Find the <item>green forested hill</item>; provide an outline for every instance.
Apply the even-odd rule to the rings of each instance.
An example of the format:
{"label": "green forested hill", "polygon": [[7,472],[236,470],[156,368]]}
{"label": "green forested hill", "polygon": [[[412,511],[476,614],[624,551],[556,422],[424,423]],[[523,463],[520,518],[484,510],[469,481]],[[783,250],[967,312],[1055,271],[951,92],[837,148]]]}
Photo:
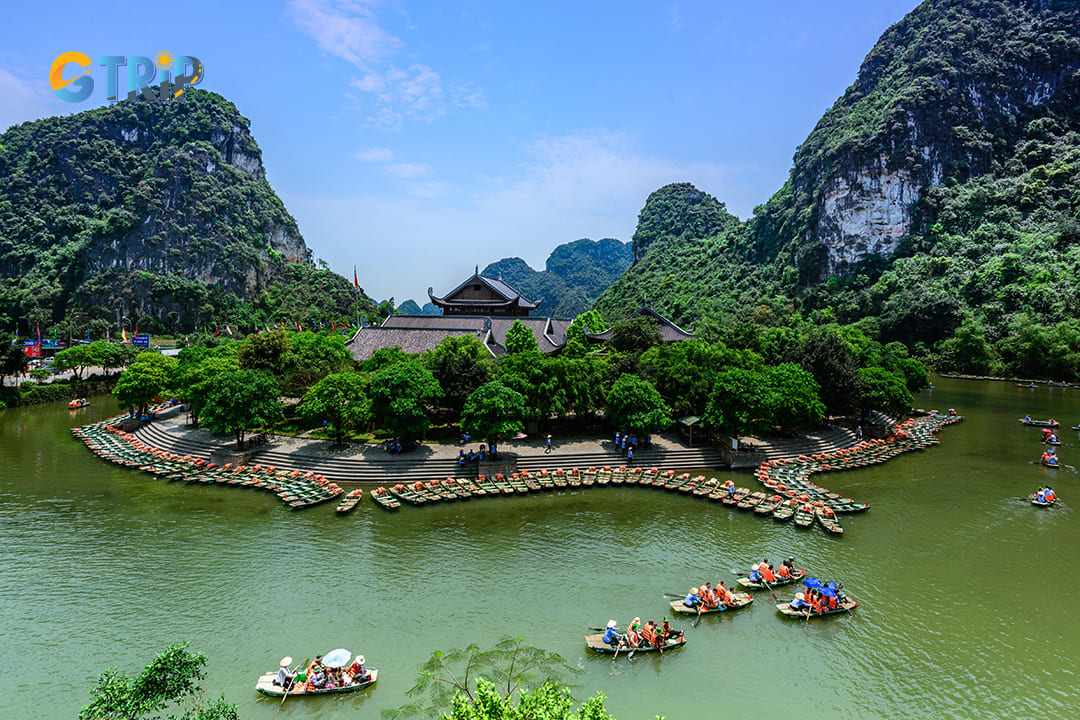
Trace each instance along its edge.
{"label": "green forested hill", "polygon": [[581,239],[560,245],[554,249],[546,261],[545,270],[537,271],[520,258],[505,258],[489,265],[482,270],[485,276],[502,279],[530,300],[543,299],[535,315],[571,318],[589,309],[605,289],[629,267],[631,262],[631,245],[612,238],[597,240]]}
{"label": "green forested hill", "polygon": [[246,121],[232,104],[216,94],[194,90],[181,101],[165,103],[125,102],[72,115],[19,124],[0,136],[0,326],[13,327],[16,321],[46,328],[67,318],[98,329],[125,316],[148,330],[184,330],[204,324],[353,317],[352,285],[344,278],[316,267],[295,223],[265,179],[261,155]]}
{"label": "green forested hill", "polygon": [[[831,322],[852,323],[885,341],[900,339],[943,368],[1065,377],[1080,375],[1080,95],[1080,3],[1062,0],[928,0],[885,33],[864,61],[857,78],[797,150],[789,180],[747,223],[701,224],[701,205],[723,206],[711,199],[688,206],[686,186],[668,186],[651,195],[642,211],[635,239],[635,266],[600,299],[597,309],[612,318],[632,307],[643,290],[652,304],[682,323],[703,319],[708,324],[753,323],[757,328]],[[681,221],[657,208],[686,205]]]}

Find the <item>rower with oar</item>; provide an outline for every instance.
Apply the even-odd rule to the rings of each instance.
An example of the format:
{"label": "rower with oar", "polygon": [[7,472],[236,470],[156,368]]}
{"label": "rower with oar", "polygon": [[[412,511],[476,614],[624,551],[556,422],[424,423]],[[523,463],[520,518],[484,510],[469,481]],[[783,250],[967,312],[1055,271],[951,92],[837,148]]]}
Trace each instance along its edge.
{"label": "rower with oar", "polygon": [[617,627],[617,623],[614,619],[610,619],[603,634],[602,640],[612,647],[618,649],[623,643],[624,635],[619,632]]}

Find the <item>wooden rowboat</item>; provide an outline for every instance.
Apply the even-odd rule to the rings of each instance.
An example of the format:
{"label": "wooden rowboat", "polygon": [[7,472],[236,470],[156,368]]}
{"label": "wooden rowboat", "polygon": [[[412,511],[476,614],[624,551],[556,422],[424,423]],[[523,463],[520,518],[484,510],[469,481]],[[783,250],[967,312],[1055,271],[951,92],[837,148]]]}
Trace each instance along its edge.
{"label": "wooden rowboat", "polygon": [[1057,462],[1052,462],[1045,460],[1041,460],[1041,464],[1045,467],[1055,469],[1062,467],[1061,463]]}
{"label": "wooden rowboat", "polygon": [[1056,503],[1056,499],[1048,502],[1040,502],[1037,498],[1037,493],[1033,493],[1027,497],[1032,505],[1039,507],[1047,507],[1045,508],[1053,507]]}
{"label": "wooden rowboat", "polygon": [[[355,692],[369,687],[377,681],[378,669],[368,668],[369,678],[363,682],[340,687],[326,689],[306,690],[302,685],[295,685],[288,693],[289,698],[320,695],[328,695]],[[256,685],[256,690],[261,694],[273,697],[283,697],[286,693],[286,689],[273,683],[278,674],[274,672],[261,676]]]}
{"label": "wooden rowboat", "polygon": [[[718,613],[741,609],[747,606],[753,602],[753,595],[749,593],[737,593],[732,593],[735,599],[735,604],[730,606],[720,606],[713,608],[705,608],[699,613],[702,615]],[[686,615],[698,615],[698,609],[687,607],[682,600],[674,600],[669,603],[673,612]]]}
{"label": "wooden rowboat", "polygon": [[341,501],[336,508],[336,513],[345,514],[351,512],[359,502],[363,493],[363,489],[356,489],[347,494]]}
{"label": "wooden rowboat", "polygon": [[795,513],[794,520],[796,526],[802,528],[809,528],[813,523],[817,515],[811,510],[804,509],[808,506],[804,503],[797,508]]}
{"label": "wooden rowboat", "polygon": [[[800,569],[794,572],[793,577],[787,578],[777,577],[775,581],[769,582],[769,586],[776,587],[791,584],[800,581],[805,575],[805,569]],[[768,590],[764,583],[750,581],[749,576],[737,578],[736,582],[746,588],[758,590]]]}
{"label": "wooden rowboat", "polygon": [[[858,605],[858,601],[852,598],[847,598],[835,609],[826,611],[819,613],[809,610],[809,617],[814,618],[829,615],[841,613],[852,610]],[[789,617],[797,619],[808,619],[807,609],[795,610],[790,607],[790,603],[785,602],[775,605],[778,611]]]}
{"label": "wooden rowboat", "polygon": [[823,507],[815,507],[815,514],[818,521],[828,532],[836,534],[843,534],[843,528],[833,510]]}
{"label": "wooden rowboat", "polygon": [[[603,634],[592,634],[584,636],[587,647],[597,652],[607,654],[612,654],[616,652],[616,648],[603,641]],[[643,642],[641,646],[635,648],[623,645],[619,649],[620,655],[624,654],[628,655],[632,652],[652,652],[660,649]],[[686,643],[685,635],[679,635],[668,640],[663,647],[664,651],[680,647]]]}
{"label": "wooden rowboat", "polygon": [[1059,427],[1060,423],[1055,420],[1034,420],[1022,418],[1018,420],[1022,425],[1041,427]]}
{"label": "wooden rowboat", "polygon": [[393,511],[397,510],[401,507],[401,503],[387,491],[385,487],[381,487],[371,492],[371,496],[380,506],[389,511]]}

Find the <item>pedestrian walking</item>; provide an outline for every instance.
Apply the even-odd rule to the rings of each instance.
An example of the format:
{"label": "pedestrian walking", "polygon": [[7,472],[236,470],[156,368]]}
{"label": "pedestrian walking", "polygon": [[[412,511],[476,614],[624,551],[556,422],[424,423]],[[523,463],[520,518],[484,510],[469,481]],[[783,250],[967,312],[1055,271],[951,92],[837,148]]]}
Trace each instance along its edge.
{"label": "pedestrian walking", "polygon": [[545,454],[550,453],[552,448],[552,437],[549,433],[546,437],[546,443]]}
{"label": "pedestrian walking", "polygon": [[631,447],[627,452],[627,461],[629,466],[632,466],[633,462],[633,448]]}

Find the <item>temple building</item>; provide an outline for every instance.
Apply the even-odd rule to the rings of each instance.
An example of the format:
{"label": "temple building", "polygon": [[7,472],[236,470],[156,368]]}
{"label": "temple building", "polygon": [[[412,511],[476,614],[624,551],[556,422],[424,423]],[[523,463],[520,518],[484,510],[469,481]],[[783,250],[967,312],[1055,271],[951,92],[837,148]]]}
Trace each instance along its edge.
{"label": "temple building", "polygon": [[[397,347],[406,353],[415,354],[434,348],[449,337],[467,335],[475,336],[491,354],[497,357],[505,354],[506,334],[515,321],[520,321],[532,332],[542,353],[549,355],[557,354],[565,346],[566,331],[573,320],[530,316],[531,312],[540,306],[540,302],[527,299],[500,279],[485,277],[477,268],[473,275],[444,296],[437,298],[429,287],[428,294],[432,303],[442,309],[443,315],[391,315],[381,325],[361,328],[346,344],[355,359],[361,362],[368,359],[379,349]],[[630,317],[645,313],[657,320],[664,342],[671,342],[694,337],[644,305]],[[613,331],[609,329],[601,333],[586,335],[591,342],[607,342]]]}

